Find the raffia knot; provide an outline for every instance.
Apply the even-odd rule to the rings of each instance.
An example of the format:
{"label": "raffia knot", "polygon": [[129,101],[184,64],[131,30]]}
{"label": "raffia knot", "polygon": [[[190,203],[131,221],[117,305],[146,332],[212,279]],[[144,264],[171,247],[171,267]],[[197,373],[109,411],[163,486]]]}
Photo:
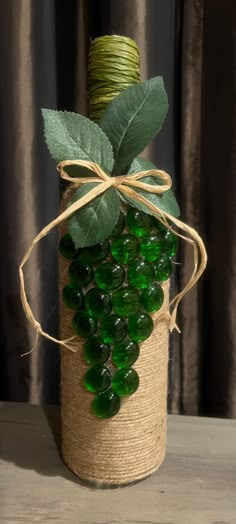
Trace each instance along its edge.
{"label": "raffia knot", "polygon": [[[37,334],[39,334],[52,341],[59,344],[72,351],[76,351],[72,340],[58,340],[42,330],[41,324],[35,318],[28,302],[25,288],[23,268],[36,244],[54,228],[73,214],[80,209],[110,188],[113,187],[122,194],[131,198],[136,202],[144,204],[159,221],[181,238],[193,246],[194,254],[194,263],[193,272],[183,290],[177,294],[171,302],[172,310],[169,314],[169,327],[171,331],[175,329],[179,330],[176,321],[177,308],[180,301],[184,296],[195,284],[200,277],[206,267],[207,259],[205,247],[201,238],[195,230],[177,218],[157,207],[141,194],[134,189],[137,188],[149,193],[162,194],[170,189],[172,185],[172,181],[170,175],[163,170],[151,169],[147,171],[134,173],[129,175],[112,177],[106,174],[100,166],[93,162],[82,160],[66,160],[59,163],[57,167],[61,178],[70,182],[77,186],[93,182],[97,185],[81,198],[73,203],[55,219],[46,226],[34,239],[31,243],[19,266],[20,287],[22,304],[27,318],[32,324]],[[91,171],[97,176],[91,177],[72,177],[66,173],[64,167],[75,165],[85,167]],[[158,179],[161,184],[154,186],[141,180],[147,176],[151,176]],[[172,223],[182,231],[186,232],[191,238],[185,236],[173,229],[170,223]]]}

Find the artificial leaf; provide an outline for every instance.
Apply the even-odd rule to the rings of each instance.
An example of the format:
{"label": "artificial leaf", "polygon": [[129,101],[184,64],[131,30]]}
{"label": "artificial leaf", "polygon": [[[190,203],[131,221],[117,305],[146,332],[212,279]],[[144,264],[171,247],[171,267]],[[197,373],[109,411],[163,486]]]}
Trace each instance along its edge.
{"label": "artificial leaf", "polygon": [[42,113],[44,121],[44,130],[45,138],[50,154],[58,163],[63,160],[71,160],[78,159],[96,162],[106,173],[110,174],[113,168],[114,161],[111,143],[103,131],[98,125],[82,115],[75,113],[63,111],[58,111],[46,109],[42,109]]}
{"label": "artificial leaf", "polygon": [[65,170],[67,174],[68,174],[73,178],[79,178],[92,177],[96,177],[97,175],[91,170],[83,166],[75,165],[67,165],[69,166],[65,166],[64,170]]}
{"label": "artificial leaf", "polygon": [[162,77],[156,77],[142,83],[129,87],[116,97],[107,107],[99,123],[100,126],[106,134],[112,144],[115,164],[113,174],[122,174],[126,172],[128,167],[136,156],[141,153],[144,149],[154,138],[161,128],[168,110],[168,101]]}
{"label": "artificial leaf", "polygon": [[[74,213],[68,220],[68,229],[73,239],[76,248],[90,246],[94,245],[102,241],[110,235],[118,220],[120,211],[120,199],[115,189],[110,188],[97,197],[92,201]],[[75,192],[71,200],[69,205],[82,197],[98,185],[95,183],[86,183]]]}
{"label": "artificial leaf", "polygon": [[[160,209],[176,217],[180,215],[180,210],[177,202],[174,195],[173,191],[170,189],[162,194],[150,193],[140,189],[141,188],[133,188],[136,192],[140,194]],[[129,169],[129,174],[145,171],[152,169],[158,169],[153,163],[142,158],[138,156],[132,163]],[[122,193],[121,197],[123,201],[143,211],[148,214],[153,214],[144,203],[138,202],[131,198],[123,194]],[[151,175],[141,179],[140,181],[154,185],[163,185],[163,181],[160,179],[154,178]]]}
{"label": "artificial leaf", "polygon": [[[74,178],[90,178],[96,176],[96,174],[91,170],[83,166],[75,165],[69,165],[64,167],[65,172],[71,177]],[[70,182],[63,179],[61,179],[60,184],[62,192],[67,188],[70,183]]]}

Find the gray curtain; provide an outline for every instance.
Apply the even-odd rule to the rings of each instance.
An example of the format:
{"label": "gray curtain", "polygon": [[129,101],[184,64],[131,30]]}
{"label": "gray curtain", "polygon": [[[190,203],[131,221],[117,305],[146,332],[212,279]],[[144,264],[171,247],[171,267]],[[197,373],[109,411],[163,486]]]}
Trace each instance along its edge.
{"label": "gray curtain", "polygon": [[[181,209],[181,215],[184,221],[191,225],[203,235],[204,231],[203,203],[201,189],[201,104],[203,45],[203,0],[189,0],[184,2],[179,12],[180,55],[179,68],[179,99],[180,103],[179,120],[179,178]],[[176,337],[173,352],[172,377],[171,412],[182,412],[194,415],[198,414],[200,410],[200,399],[202,374],[201,359],[205,333],[201,333],[202,326],[206,327],[206,323],[201,322],[201,313],[200,309],[203,301],[202,280],[186,296],[180,307],[179,316],[179,323],[182,332],[180,337]],[[182,242],[180,255],[181,265],[179,269],[179,286],[183,287],[192,269],[192,248]]]}
{"label": "gray curtain", "polygon": [[[44,340],[39,340],[38,349],[30,357],[20,358],[21,354],[31,349],[34,343],[35,336],[26,321],[21,305],[19,295],[18,265],[29,243],[40,229],[55,216],[58,207],[59,187],[54,165],[50,158],[44,145],[40,108],[44,106],[57,107],[57,85],[55,23],[54,3],[46,1],[38,2],[24,0],[17,2],[2,2],[0,6],[1,64],[0,98],[1,136],[0,140],[2,180],[0,198],[0,204],[2,212],[1,289],[0,297],[1,303],[0,331],[1,343],[1,372],[0,386],[2,399],[37,402],[47,400],[53,402],[58,399],[58,349]],[[26,277],[27,289],[31,303],[36,314],[52,333],[56,334],[58,321],[57,310],[57,272],[56,235],[51,235],[41,245],[27,266]]]}
{"label": "gray curtain", "polygon": [[204,224],[204,231],[209,253],[209,263],[208,272],[204,281],[201,326],[201,332],[204,337],[202,347],[202,382],[200,407],[205,413],[220,416],[236,417],[236,319],[235,315],[236,293],[236,273],[235,269],[236,249],[236,108],[235,100],[236,86],[236,6],[234,0],[227,0],[222,11],[222,2],[218,0],[213,3],[208,0],[204,6],[203,33],[202,92],[201,151],[201,176],[202,214],[201,219]]}
{"label": "gray curtain", "polygon": [[[180,12],[181,58],[179,70],[180,74],[180,169],[179,174],[182,217],[202,234],[206,244],[209,260],[206,273],[199,285],[191,291],[184,300],[180,309],[179,320],[182,330],[181,336],[176,341],[173,355],[171,411],[194,415],[199,414],[227,417],[236,417],[236,328],[235,313],[236,291],[235,267],[236,231],[236,180],[235,176],[236,162],[235,94],[236,86],[235,68],[236,44],[235,38],[236,26],[236,9],[235,2],[230,0],[224,3],[219,0],[188,0],[182,4]],[[190,271],[191,260],[189,250],[186,246],[182,244],[179,285],[183,285]]]}
{"label": "gray curtain", "polygon": [[[229,416],[236,416],[236,337],[234,307],[236,301],[234,259],[235,245],[235,114],[235,50],[236,10],[234,1],[187,0],[183,2],[171,0],[87,0],[53,1],[14,0],[0,3],[1,74],[0,95],[2,184],[0,198],[2,222],[0,333],[0,399],[53,403],[59,401],[59,348],[41,338],[36,350],[29,357],[19,357],[34,345],[34,334],[25,319],[19,297],[18,264],[29,243],[39,230],[58,213],[60,185],[56,171],[44,144],[40,108],[47,107],[79,111],[86,115],[86,77],[87,57],[90,39],[108,33],[118,33],[134,37],[140,47],[143,79],[158,74],[164,76],[170,103],[170,111],[163,131],[145,153],[148,157],[172,175],[181,206],[183,219],[198,229],[205,239],[209,256],[208,269],[202,282],[185,299],[180,309],[179,322],[182,332],[181,336],[171,334],[169,405],[172,412]],[[46,330],[54,336],[58,335],[57,236],[55,232],[42,242],[27,266],[26,283],[32,308]],[[190,269],[191,255],[183,244],[178,258],[182,263],[176,275],[176,282],[182,286]]]}

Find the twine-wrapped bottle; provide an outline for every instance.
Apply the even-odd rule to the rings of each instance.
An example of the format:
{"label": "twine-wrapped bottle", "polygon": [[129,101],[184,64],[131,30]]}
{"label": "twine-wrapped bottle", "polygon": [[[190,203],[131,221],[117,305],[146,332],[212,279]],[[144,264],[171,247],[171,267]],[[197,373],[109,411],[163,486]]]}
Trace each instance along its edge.
{"label": "twine-wrapped bottle", "polygon": [[[169,330],[177,329],[176,316],[180,301],[199,279],[206,267],[207,257],[204,243],[197,232],[179,219],[180,211],[171,188],[172,183],[170,175],[139,156],[160,130],[168,110],[168,102],[162,77],[155,77],[143,82],[139,82],[139,54],[135,43],[127,38],[112,36],[98,39],[91,46],[89,69],[89,98],[90,116],[97,122],[76,113],[42,109],[45,140],[62,179],[71,182],[62,198],[61,212],[37,234],[30,244],[19,265],[20,295],[26,317],[37,333],[35,348],[39,335],[61,345],[62,454],[65,462],[80,478],[103,485],[126,484],[145,477],[157,469],[164,459],[166,446],[168,339]],[[60,267],[61,335],[59,339],[52,336],[35,317],[27,296],[24,268],[38,242],[57,226],[60,226]],[[192,245],[194,267],[189,280],[172,300],[169,313],[169,279],[178,236]]]}
{"label": "twine-wrapped bottle", "polygon": [[[146,235],[136,233],[143,215],[132,214],[127,220],[127,206],[123,206],[122,214],[126,217],[120,234],[135,238],[139,251],[139,255],[127,260],[124,254],[133,250],[128,243],[119,247],[119,233],[107,239],[108,249],[99,257],[96,253],[91,256],[88,264],[93,274],[85,276],[82,294],[71,295],[70,285],[77,265],[72,263],[77,254],[66,253],[68,236],[67,226],[64,222],[60,230],[62,255],[60,259],[60,288],[61,304],[60,308],[61,340],[69,339],[75,334],[91,328],[91,338],[96,329],[103,330],[103,347],[99,346],[101,356],[95,358],[96,349],[94,344],[85,343],[85,339],[79,335],[76,339],[77,352],[73,353],[63,346],[61,351],[62,452],[65,463],[82,479],[102,484],[124,484],[146,477],[158,468],[165,456],[166,444],[168,343],[169,279],[169,261],[162,267],[156,267],[152,249],[158,249],[158,238],[163,240],[164,233],[148,214]],[[91,46],[89,58],[89,117],[97,122],[108,103],[125,88],[139,81],[139,54],[136,44],[126,37],[109,36],[96,39]],[[152,319],[153,328],[148,335],[134,340],[129,348],[125,347],[128,370],[132,370],[129,381],[125,385],[131,390],[132,396],[124,394],[120,404],[120,397],[125,392],[119,377],[127,374],[124,360],[124,343],[104,337],[105,325],[96,312],[93,294],[89,303],[88,291],[95,288],[100,300],[99,307],[108,307],[106,319],[123,312],[128,324],[129,336],[132,332],[132,323],[128,314],[129,300],[124,304],[123,288],[130,290],[130,309],[135,308],[135,300],[138,301],[142,315]],[[105,263],[117,263],[125,273],[119,284],[106,289],[106,278],[109,266],[103,270],[98,269]],[[114,395],[109,405],[101,402],[98,394],[91,408],[92,394],[101,380],[106,390],[106,380],[112,380],[112,388],[108,388],[108,396]],[[82,325],[83,310],[92,312],[90,318],[95,319],[93,326]],[[75,189],[69,187],[64,194],[62,201],[62,211],[66,207]],[[175,250],[166,237],[165,244],[170,256]],[[153,273],[148,286],[139,281],[149,278],[148,271]],[[88,374],[89,364],[98,363],[97,368]],[[80,317],[76,315],[73,300],[79,305]],[[121,372],[117,379],[110,379],[119,368]],[[154,288],[152,296],[146,291],[152,284]],[[105,366],[111,375],[99,373]],[[150,295],[156,305],[160,301],[159,306],[150,306]],[[108,298],[102,299],[101,289]],[[160,296],[160,288],[164,298],[164,303]],[[133,329],[137,331],[137,322]],[[87,301],[84,305],[84,294]]]}

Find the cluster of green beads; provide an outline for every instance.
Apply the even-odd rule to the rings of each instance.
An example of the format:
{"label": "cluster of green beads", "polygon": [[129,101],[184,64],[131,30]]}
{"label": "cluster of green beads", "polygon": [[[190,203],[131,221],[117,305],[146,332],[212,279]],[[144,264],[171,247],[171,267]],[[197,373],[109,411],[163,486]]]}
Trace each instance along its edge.
{"label": "cluster of green beads", "polygon": [[72,322],[72,327],[77,335],[84,338],[84,358],[89,367],[84,378],[84,387],[95,396],[92,402],[92,411],[97,417],[108,418],[117,414],[120,408],[122,397],[127,397],[135,393],[139,385],[139,377],[137,371],[132,367],[138,358],[140,350],[139,345],[151,335],[153,328],[152,315],[162,307],[164,296],[161,284],[170,277],[172,270],[172,258],[176,255],[177,243],[177,236],[154,218],[130,206],[126,218],[122,212],[110,239],[91,247],[76,250],[70,234],[62,236],[59,246],[60,254],[71,261],[68,271],[69,280],[62,292],[62,298],[67,307],[75,311]]}

